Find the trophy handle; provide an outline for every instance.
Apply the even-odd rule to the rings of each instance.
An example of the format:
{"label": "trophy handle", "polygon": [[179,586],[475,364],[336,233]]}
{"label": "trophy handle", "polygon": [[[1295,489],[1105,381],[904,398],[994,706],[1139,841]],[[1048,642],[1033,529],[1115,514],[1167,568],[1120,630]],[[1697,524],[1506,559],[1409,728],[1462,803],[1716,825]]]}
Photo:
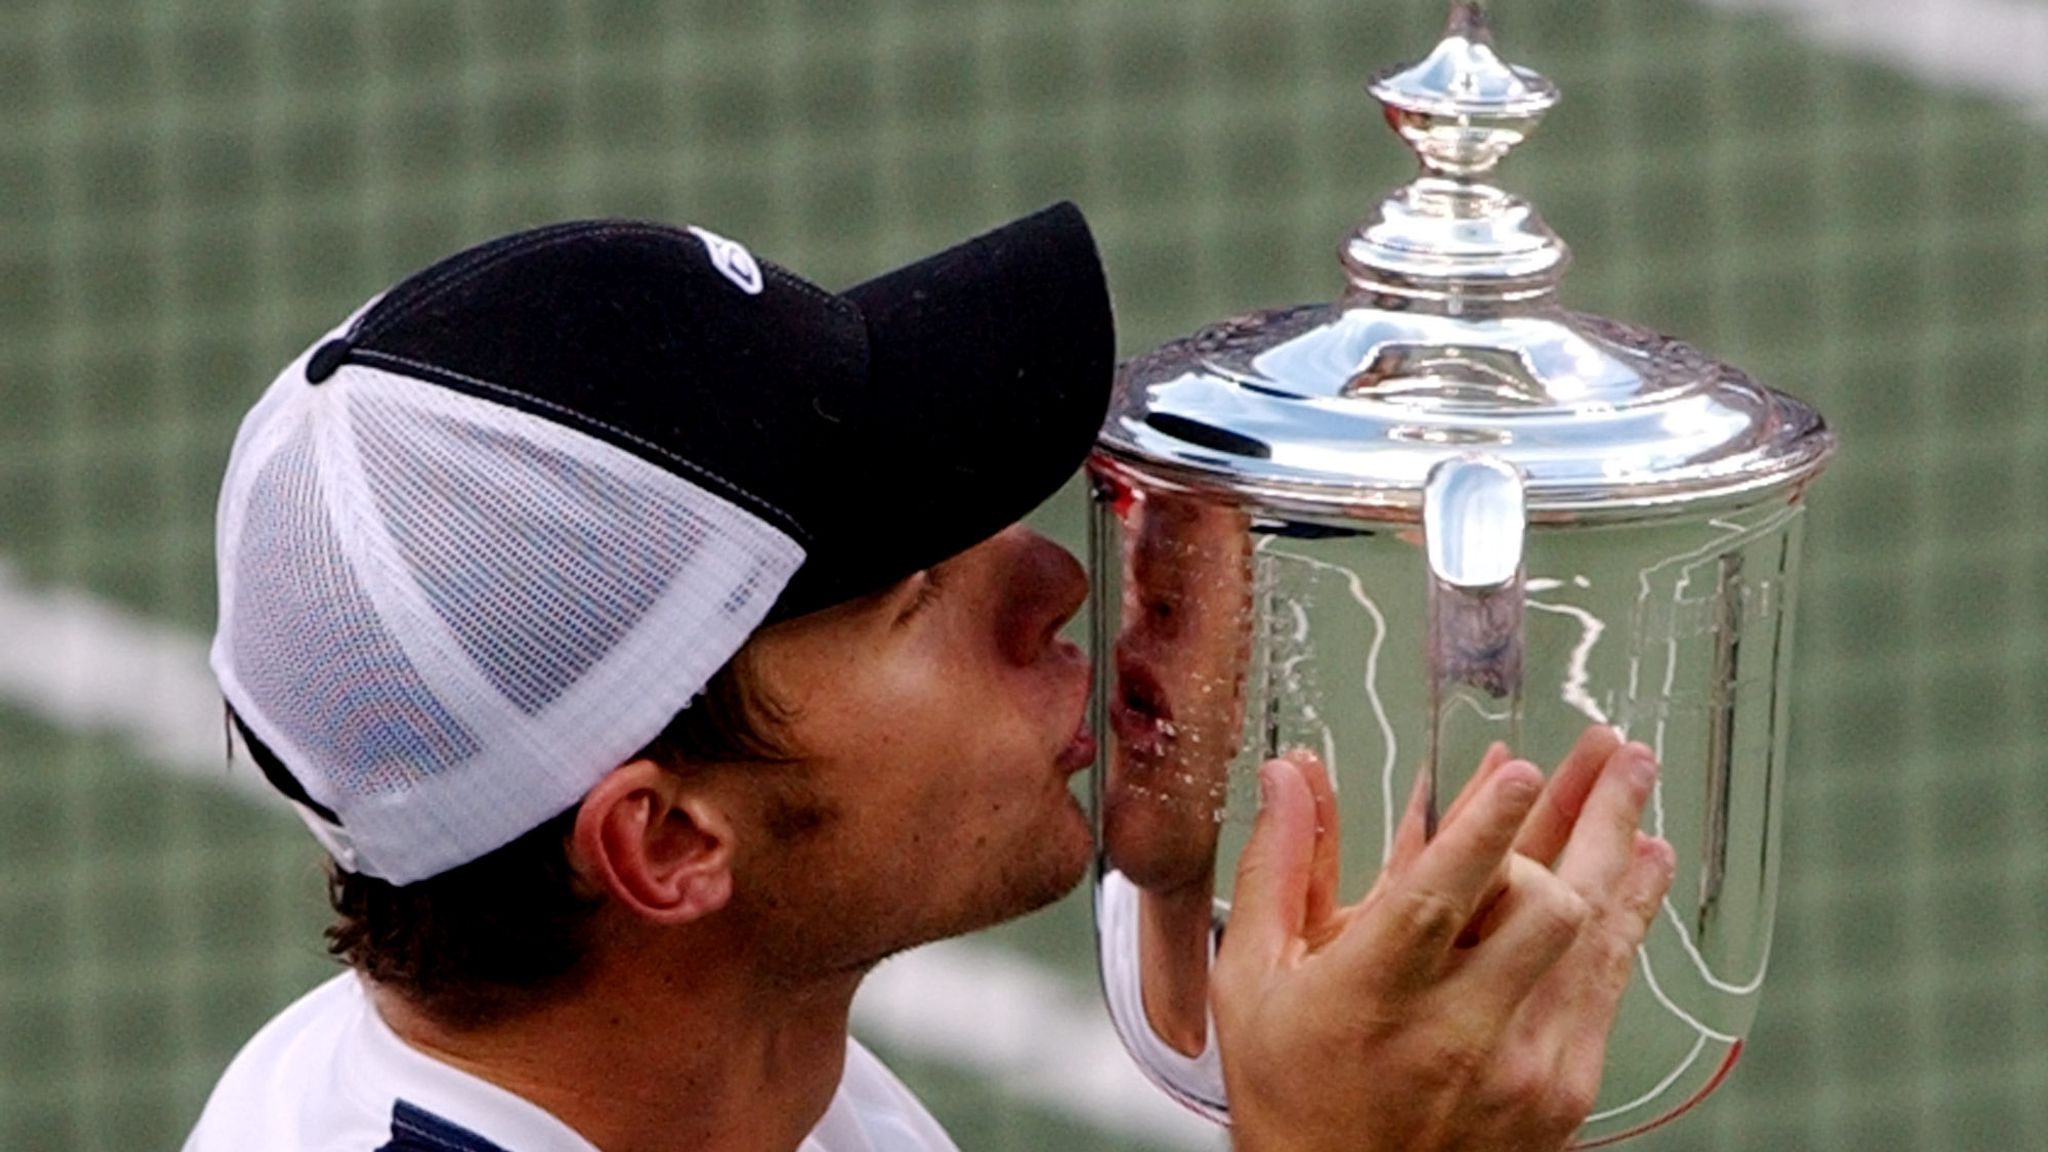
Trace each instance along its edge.
{"label": "trophy handle", "polygon": [[1469,454],[1440,462],[1431,471],[1424,491],[1423,522],[1429,581],[1427,603],[1430,733],[1426,764],[1427,834],[1433,839],[1439,818],[1439,788],[1447,771],[1462,776],[1475,770],[1494,741],[1516,745],[1522,708],[1527,503],[1525,478],[1517,467],[1493,457]]}

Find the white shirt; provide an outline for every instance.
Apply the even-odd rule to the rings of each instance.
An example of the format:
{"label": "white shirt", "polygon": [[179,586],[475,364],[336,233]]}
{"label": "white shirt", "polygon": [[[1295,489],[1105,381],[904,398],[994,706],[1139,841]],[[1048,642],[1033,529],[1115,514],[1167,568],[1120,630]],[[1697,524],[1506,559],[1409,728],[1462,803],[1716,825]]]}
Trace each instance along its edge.
{"label": "white shirt", "polygon": [[[347,972],[317,987],[279,1014],[252,1038],[222,1075],[183,1152],[600,1152],[553,1114],[512,1093],[407,1046],[380,1018],[357,976]],[[908,1089],[867,1050],[850,1038],[842,1080],[827,1111],[797,1152],[957,1152],[956,1146]]]}

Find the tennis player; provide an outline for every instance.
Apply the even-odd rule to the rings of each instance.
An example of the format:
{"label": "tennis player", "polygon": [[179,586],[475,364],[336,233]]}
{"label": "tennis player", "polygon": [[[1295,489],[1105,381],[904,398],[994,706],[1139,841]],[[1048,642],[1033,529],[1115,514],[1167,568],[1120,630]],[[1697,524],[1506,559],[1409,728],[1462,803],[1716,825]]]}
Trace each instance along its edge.
{"label": "tennis player", "polygon": [[[444,260],[378,297],[285,369],[244,420],[225,478],[218,521],[220,620],[212,656],[240,741],[332,857],[330,949],[348,969],[278,1014],[227,1068],[186,1146],[189,1152],[906,1152],[954,1147],[908,1089],[847,1034],[849,1006],[863,975],[895,951],[1017,917],[1070,891],[1091,862],[1091,833],[1067,781],[1094,759],[1084,654],[1059,637],[1087,587],[1074,558],[1016,523],[1077,470],[1104,416],[1112,370],[1112,312],[1096,251],[1079,211],[1062,204],[838,295],[821,290],[710,231],[613,220],[559,225],[503,238]],[[1335,905],[1330,786],[1312,760],[1269,763],[1211,1003],[1241,1149],[1558,1148],[1587,1113],[1630,956],[1672,873],[1669,848],[1635,831],[1655,770],[1647,751],[1595,730],[1553,774],[1494,755],[1427,845],[1412,819],[1382,883],[1358,906]]]}

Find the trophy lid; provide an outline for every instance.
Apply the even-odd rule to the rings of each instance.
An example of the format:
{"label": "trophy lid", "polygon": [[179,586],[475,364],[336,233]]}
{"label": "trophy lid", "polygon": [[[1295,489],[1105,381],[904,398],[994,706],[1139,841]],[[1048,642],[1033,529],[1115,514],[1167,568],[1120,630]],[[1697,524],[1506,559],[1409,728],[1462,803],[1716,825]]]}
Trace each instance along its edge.
{"label": "trophy lid", "polygon": [[1477,452],[1504,460],[1525,474],[1531,517],[1552,521],[1652,516],[1674,504],[1750,499],[1812,479],[1833,452],[1834,438],[1817,411],[1680,342],[1632,325],[1564,310],[1555,297],[1571,255],[1531,205],[1492,183],[1497,164],[1532,133],[1559,96],[1550,80],[1499,58],[1482,3],[1454,0],[1447,36],[1421,63],[1377,76],[1370,86],[1390,125],[1421,162],[1419,177],[1390,195],[1341,247],[1347,287],[1338,301],[1233,318],[1124,364],[1099,447],[1106,461],[1124,460],[1197,489],[1218,490],[1295,512],[1413,521],[1432,466],[1449,456]]}

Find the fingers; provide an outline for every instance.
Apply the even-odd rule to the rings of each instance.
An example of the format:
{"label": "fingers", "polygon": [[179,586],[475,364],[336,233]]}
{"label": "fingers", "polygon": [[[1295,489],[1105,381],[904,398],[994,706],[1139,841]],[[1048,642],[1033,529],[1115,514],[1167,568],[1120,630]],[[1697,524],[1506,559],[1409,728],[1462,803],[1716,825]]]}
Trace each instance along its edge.
{"label": "fingers", "polygon": [[[1418,774],[1407,810],[1397,831],[1386,872],[1395,873],[1405,870],[1428,843],[1427,816],[1430,797],[1428,773]],[[1484,782],[1496,769],[1510,760],[1511,754],[1506,743],[1496,742],[1490,746],[1479,767],[1438,823],[1440,827],[1455,820],[1484,786]]]}
{"label": "fingers", "polygon": [[1524,827],[1515,850],[1546,866],[1554,864],[1563,850],[1605,763],[1622,744],[1621,736],[1611,727],[1600,725],[1588,727],[1552,775],[1551,780]]}
{"label": "fingers", "polygon": [[1340,875],[1341,824],[1334,785],[1330,773],[1315,754],[1305,749],[1296,749],[1287,753],[1287,759],[1296,765],[1310,790],[1314,804],[1315,820],[1315,838],[1305,912],[1305,924],[1310,930],[1328,921],[1338,907]]}
{"label": "fingers", "polygon": [[1449,823],[1458,818],[1483,786],[1484,781],[1496,770],[1512,758],[1509,746],[1503,742],[1494,742],[1489,747],[1473,776],[1455,799],[1440,821],[1439,826]]}
{"label": "fingers", "polygon": [[1484,1001],[1483,1009],[1505,1021],[1529,993],[1571,948],[1593,917],[1591,904],[1542,865],[1516,852],[1509,857],[1505,891],[1474,928],[1476,943],[1470,961],[1459,977],[1469,993]]}
{"label": "fingers", "polygon": [[1668,842],[1637,831],[1633,843],[1632,860],[1627,879],[1622,888],[1623,904],[1633,915],[1630,925],[1635,929],[1629,942],[1631,950],[1644,939],[1675,877],[1677,853]]}
{"label": "fingers", "polygon": [[1571,986],[1556,995],[1548,1013],[1540,1013],[1526,1022],[1533,1032],[1550,1032],[1550,1043],[1561,1052],[1556,1062],[1558,1080],[1589,1100],[1597,1090],[1605,1064],[1608,1034],[1633,971],[1634,958],[1652,926],[1675,873],[1675,854],[1669,844],[1636,831],[1632,840],[1631,861],[1612,906],[1595,912],[1598,921],[1583,963],[1567,958],[1558,970],[1571,969]]}
{"label": "fingers", "polygon": [[1651,750],[1639,744],[1627,744],[1613,751],[1606,759],[1555,866],[1558,876],[1595,902],[1610,900],[1632,864],[1637,827],[1657,779],[1657,769]]}
{"label": "fingers", "polygon": [[1274,966],[1303,933],[1314,861],[1317,799],[1300,765],[1286,759],[1266,762],[1259,771],[1262,802],[1249,839],[1239,859],[1230,924],[1218,960],[1219,966],[1248,960],[1261,968]]}
{"label": "fingers", "polygon": [[1396,980],[1431,979],[1457,937],[1487,897],[1498,888],[1498,877],[1517,833],[1541,789],[1542,776],[1531,764],[1511,760],[1500,765],[1481,782],[1467,810],[1420,853],[1407,875],[1398,879],[1359,923],[1359,946],[1369,954],[1360,961]]}
{"label": "fingers", "polygon": [[1567,1080],[1597,1084],[1609,1030],[1632,973],[1636,953],[1652,926],[1675,873],[1675,854],[1670,845],[1637,829],[1641,814],[1655,784],[1656,766],[1649,750],[1637,744],[1617,748],[1605,761],[1557,866],[1557,877],[1581,895],[1592,907],[1592,922],[1582,934],[1578,951],[1558,965],[1552,984],[1532,997],[1531,1006],[1542,1005],[1527,1022],[1560,1054],[1560,1075]]}

